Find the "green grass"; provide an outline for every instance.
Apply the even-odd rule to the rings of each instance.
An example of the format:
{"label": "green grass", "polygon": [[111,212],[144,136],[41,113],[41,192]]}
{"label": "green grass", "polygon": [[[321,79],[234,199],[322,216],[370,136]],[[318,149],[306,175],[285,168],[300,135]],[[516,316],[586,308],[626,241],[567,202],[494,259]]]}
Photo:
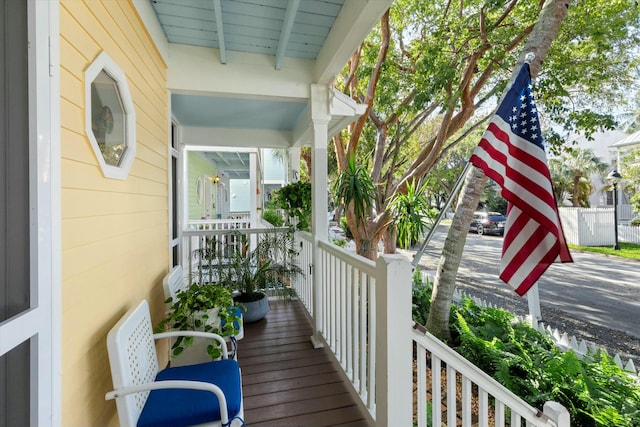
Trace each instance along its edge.
{"label": "green grass", "polygon": [[614,250],[612,246],[605,246],[591,247],[583,246],[569,245],[569,248],[582,251],[598,253],[608,255],[623,257],[623,258],[636,259],[640,260],[640,244],[628,243],[620,242],[619,244],[620,250]]}

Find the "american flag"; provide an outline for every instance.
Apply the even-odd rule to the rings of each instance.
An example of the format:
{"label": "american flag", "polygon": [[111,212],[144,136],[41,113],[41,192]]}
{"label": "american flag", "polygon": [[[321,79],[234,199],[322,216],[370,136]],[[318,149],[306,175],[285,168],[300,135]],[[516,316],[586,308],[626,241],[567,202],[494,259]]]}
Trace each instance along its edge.
{"label": "american flag", "polygon": [[516,293],[522,296],[530,289],[553,262],[573,262],[565,241],[560,221],[543,144],[537,110],[532,90],[529,65],[525,63],[492,119],[479,144],[469,161],[502,187],[501,194],[508,201],[507,218],[502,253],[500,278],[515,289]]}

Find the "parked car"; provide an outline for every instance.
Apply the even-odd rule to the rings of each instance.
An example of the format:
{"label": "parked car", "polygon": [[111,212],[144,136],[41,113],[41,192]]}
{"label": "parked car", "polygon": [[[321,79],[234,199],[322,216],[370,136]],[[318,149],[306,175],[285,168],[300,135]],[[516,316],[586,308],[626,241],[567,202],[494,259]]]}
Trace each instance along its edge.
{"label": "parked car", "polygon": [[486,234],[503,235],[506,219],[506,217],[500,213],[496,212],[475,212],[470,225],[469,230],[475,232],[480,235]]}

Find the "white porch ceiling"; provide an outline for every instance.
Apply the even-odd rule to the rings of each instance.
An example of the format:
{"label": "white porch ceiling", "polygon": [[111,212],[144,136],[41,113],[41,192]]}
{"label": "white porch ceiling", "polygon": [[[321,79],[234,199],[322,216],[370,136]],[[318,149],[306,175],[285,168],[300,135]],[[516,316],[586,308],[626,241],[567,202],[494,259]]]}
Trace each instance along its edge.
{"label": "white porch ceiling", "polygon": [[199,152],[204,158],[216,163],[217,167],[221,174],[224,173],[229,179],[250,179],[250,170],[250,156],[248,152],[231,152],[211,151]]}
{"label": "white porch ceiling", "polygon": [[338,15],[345,0],[244,0],[240,1],[222,0],[153,0],[152,4],[161,25],[169,42],[220,49],[220,61],[225,64],[228,60],[227,51],[248,52],[276,57],[276,68],[280,69],[285,57],[315,59],[320,51]]}
{"label": "white porch ceiling", "polygon": [[[183,143],[189,145],[263,147],[278,148],[310,144],[312,140],[311,124],[311,85],[331,85],[333,79],[394,0],[133,0],[167,65],[167,84],[171,94],[171,113],[183,128]],[[365,111],[357,104],[346,97],[334,94],[330,99],[332,117],[329,126],[330,132],[337,132]]]}

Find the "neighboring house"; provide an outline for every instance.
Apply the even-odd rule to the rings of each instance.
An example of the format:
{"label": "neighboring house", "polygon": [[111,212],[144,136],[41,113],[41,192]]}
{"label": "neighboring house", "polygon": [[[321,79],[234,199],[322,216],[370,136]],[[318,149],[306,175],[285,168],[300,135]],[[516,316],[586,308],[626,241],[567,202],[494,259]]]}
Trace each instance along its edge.
{"label": "neighboring house", "polygon": [[[579,148],[592,150],[594,154],[600,158],[603,163],[613,165],[615,161],[615,157],[613,157],[610,148],[611,144],[626,136],[624,132],[617,130],[608,131],[593,133],[591,141],[583,136],[579,136],[573,140]],[[589,177],[594,188],[594,192],[589,196],[590,207],[607,206],[612,206],[613,203],[611,193],[608,189],[609,185],[605,180],[607,174],[601,177],[598,173]]]}
{"label": "neighboring house", "polygon": [[[10,409],[15,425],[68,426],[104,426],[117,424],[115,403],[103,397],[112,386],[105,341],[107,332],[124,313],[143,298],[149,300],[154,323],[164,313],[161,279],[181,257],[180,233],[186,220],[181,205],[187,201],[183,189],[199,191],[196,182],[183,183],[184,146],[266,147],[275,148],[310,145],[315,163],[312,178],[317,190],[314,218],[319,239],[327,240],[326,159],[328,139],[365,111],[360,105],[332,90],[333,78],[390,5],[392,0],[299,2],[299,9],[272,8],[239,2],[230,3],[233,10],[214,8],[215,1],[202,2],[203,8],[190,7],[195,3],[157,0],[24,0],[0,0],[3,12],[2,101],[0,160],[2,167],[0,257],[3,279],[0,285],[0,378],[7,393],[0,393],[0,414]],[[240,30],[232,22],[235,17],[246,24]],[[256,182],[251,181],[251,194],[256,194]]]}
{"label": "neighboring house", "polygon": [[[620,159],[622,153],[629,150],[640,147],[640,131],[626,135],[625,136],[609,146],[612,158],[612,163],[624,179],[625,174],[624,168],[621,164]],[[620,190],[619,197],[619,218],[621,222],[626,223],[634,217],[635,215],[632,210],[632,206],[629,200],[629,192]]]}

